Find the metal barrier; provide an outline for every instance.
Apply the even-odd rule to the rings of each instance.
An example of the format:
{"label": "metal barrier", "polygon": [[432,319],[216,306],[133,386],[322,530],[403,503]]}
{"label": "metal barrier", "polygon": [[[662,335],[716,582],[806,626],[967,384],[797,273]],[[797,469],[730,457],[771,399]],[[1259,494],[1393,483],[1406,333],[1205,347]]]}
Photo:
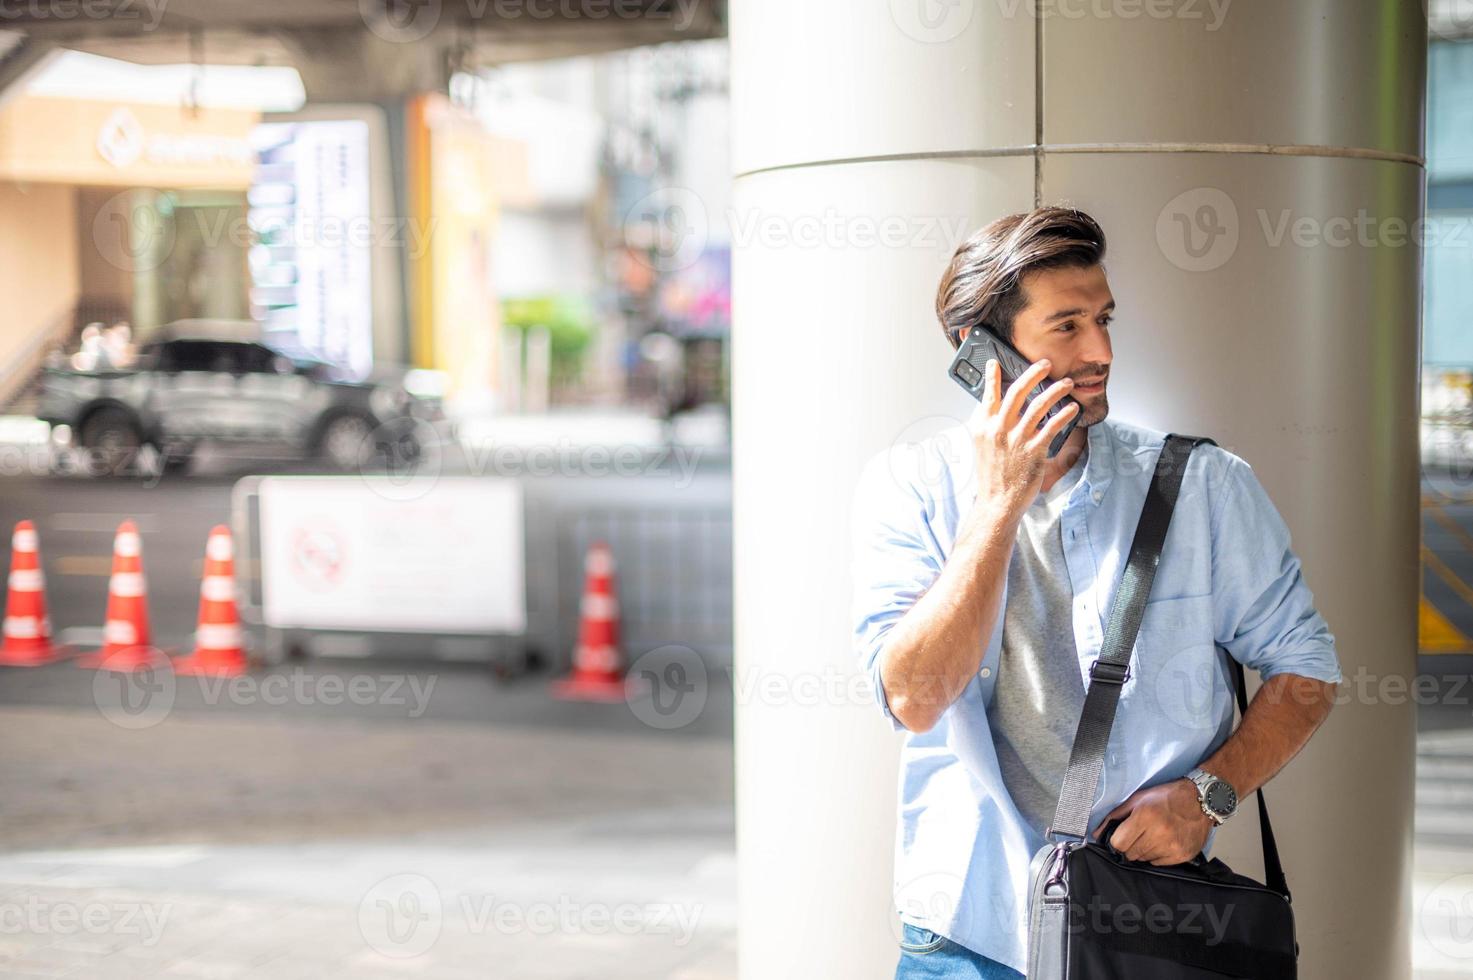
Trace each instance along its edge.
{"label": "metal barrier", "polygon": [[[732,647],[732,526],[730,508],[649,506],[562,511],[558,523],[559,567],[568,571],[560,576],[558,623],[577,624],[582,585],[582,557],[591,543],[599,539],[609,543],[616,561],[616,585],[621,614],[622,645],[630,657],[670,643],[688,647],[712,661],[730,662]],[[577,633],[567,634],[559,648],[570,649]]]}
{"label": "metal barrier", "polygon": [[526,653],[537,653],[556,674],[567,671],[577,638],[585,552],[595,540],[607,541],[614,553],[621,620],[621,647],[631,660],[654,648],[677,644],[689,648],[714,665],[729,664],[732,656],[732,526],[728,481],[701,495],[663,489],[657,481],[628,488],[591,480],[532,478],[524,479],[526,630],[520,637],[477,637],[453,635],[282,629],[263,621],[261,583],[254,573],[260,553],[259,476],[239,480],[233,494],[233,526],[240,558],[237,562],[243,619],[264,630],[267,654],[274,659],[297,647],[328,655],[409,655],[515,664]]}

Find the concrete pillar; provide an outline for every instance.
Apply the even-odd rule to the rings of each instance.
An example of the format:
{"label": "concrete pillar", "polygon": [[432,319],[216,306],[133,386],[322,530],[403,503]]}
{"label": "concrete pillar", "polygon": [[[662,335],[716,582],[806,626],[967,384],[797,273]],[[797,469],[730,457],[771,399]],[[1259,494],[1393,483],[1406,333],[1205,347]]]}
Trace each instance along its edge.
{"label": "concrete pillar", "polygon": [[[1111,415],[1142,424],[1208,435],[1250,461],[1289,524],[1319,606],[1338,639],[1348,695],[1310,745],[1267,789],[1295,897],[1304,978],[1409,977],[1414,708],[1409,698],[1376,697],[1378,679],[1413,673],[1418,565],[1417,404],[1420,251],[1412,223],[1420,214],[1425,17],[1416,0],[1058,2],[745,0],[732,7],[735,312],[733,382],[740,967],[743,978],[888,976],[897,957],[890,894],[898,742],[868,703],[830,682],[817,700],[791,696],[803,684],[854,673],[849,631],[849,499],[862,462],[873,452],[965,417],[970,405],[942,375],[950,352],[931,314],[936,278],[958,239],[990,218],[1040,202],[1070,202],[1096,215],[1109,237],[1108,273],[1118,303]],[[1249,874],[1262,874],[1252,813],[1221,833],[1214,853]]]}

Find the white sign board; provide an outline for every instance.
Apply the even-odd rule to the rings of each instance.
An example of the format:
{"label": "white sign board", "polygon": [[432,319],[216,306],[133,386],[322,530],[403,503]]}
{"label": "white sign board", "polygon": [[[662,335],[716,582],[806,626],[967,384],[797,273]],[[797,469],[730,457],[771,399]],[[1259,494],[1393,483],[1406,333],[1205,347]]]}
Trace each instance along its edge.
{"label": "white sign board", "polygon": [[411,499],[393,499],[363,477],[287,477],[265,477],[259,484],[263,613],[266,625],[279,628],[458,633],[521,634],[526,628],[523,490],[514,480],[442,477],[428,491]]}

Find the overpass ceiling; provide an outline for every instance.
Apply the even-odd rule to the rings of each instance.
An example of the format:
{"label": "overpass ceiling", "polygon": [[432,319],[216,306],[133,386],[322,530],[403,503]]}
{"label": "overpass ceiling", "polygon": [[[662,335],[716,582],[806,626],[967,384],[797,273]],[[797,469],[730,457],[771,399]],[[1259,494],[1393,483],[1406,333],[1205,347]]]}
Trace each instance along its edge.
{"label": "overpass ceiling", "polygon": [[282,39],[293,34],[369,33],[387,41],[438,45],[463,51],[478,62],[490,64],[590,54],[649,44],[725,36],[727,0],[248,0],[41,0],[6,4],[0,28],[18,32],[28,43],[49,44],[144,64],[189,63],[293,65],[293,46]]}

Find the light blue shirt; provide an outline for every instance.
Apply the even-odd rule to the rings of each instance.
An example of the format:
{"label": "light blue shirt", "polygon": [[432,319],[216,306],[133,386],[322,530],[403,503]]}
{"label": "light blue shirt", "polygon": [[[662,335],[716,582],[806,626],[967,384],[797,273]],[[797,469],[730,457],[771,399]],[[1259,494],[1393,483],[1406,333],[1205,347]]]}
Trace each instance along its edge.
{"label": "light blue shirt", "polygon": [[[1109,811],[1139,788],[1181,777],[1212,754],[1232,732],[1234,705],[1230,675],[1219,645],[1263,679],[1287,672],[1337,684],[1342,678],[1332,635],[1315,609],[1285,524],[1249,465],[1231,452],[1205,443],[1194,451],[1186,472],[1133,654],[1131,675],[1123,687],[1090,820],[1092,832]],[[902,918],[1025,973],[1028,864],[1045,839],[1022,818],[1003,786],[987,713],[998,669],[1003,616],[999,616],[976,675],[928,733],[907,733],[902,751],[895,874],[895,899]],[[879,453],[866,467],[854,500],[854,616],[858,656],[884,712],[898,731],[879,677],[880,656],[890,631],[938,576],[952,549],[960,518],[976,499],[974,452],[966,428],[957,425],[925,440]],[[1073,628],[1082,683],[1099,653],[1109,612],[1165,433],[1107,419],[1087,429],[1088,453],[1083,478],[1071,493],[1060,522],[1073,600]]]}

